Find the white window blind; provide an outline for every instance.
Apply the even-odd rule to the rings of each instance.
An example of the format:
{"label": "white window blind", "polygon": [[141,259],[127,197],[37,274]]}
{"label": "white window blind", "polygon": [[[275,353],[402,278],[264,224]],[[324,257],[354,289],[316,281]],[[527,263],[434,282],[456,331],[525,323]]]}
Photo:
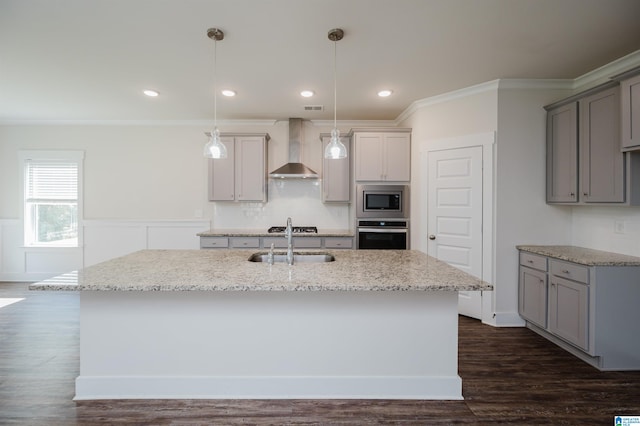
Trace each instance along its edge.
{"label": "white window blind", "polygon": [[26,202],[53,202],[58,201],[77,202],[78,196],[78,167],[77,163],[58,163],[34,161],[28,161],[26,164]]}

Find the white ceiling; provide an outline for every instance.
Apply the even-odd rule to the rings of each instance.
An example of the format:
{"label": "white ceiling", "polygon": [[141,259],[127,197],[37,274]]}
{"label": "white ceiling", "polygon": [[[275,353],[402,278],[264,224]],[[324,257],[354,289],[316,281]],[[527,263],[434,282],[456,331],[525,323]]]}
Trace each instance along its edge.
{"label": "white ceiling", "polygon": [[[0,0],[0,121],[35,120],[211,120],[213,116],[213,42],[205,34],[210,26],[223,29],[226,38],[218,43],[218,88],[232,88],[239,94],[233,99],[218,96],[218,119],[283,119],[289,117],[333,119],[333,43],[326,38],[329,30],[338,26],[346,32],[343,40],[337,43],[338,120],[393,120],[414,101],[499,78],[533,78],[572,79],[623,56],[640,49],[640,0],[181,0]],[[390,87],[395,93],[385,100],[376,96],[377,90]],[[304,112],[303,105],[325,105],[324,112]],[[146,87],[160,91],[160,97],[153,99],[141,94]],[[316,91],[315,98],[301,99],[298,92],[306,88]]]}

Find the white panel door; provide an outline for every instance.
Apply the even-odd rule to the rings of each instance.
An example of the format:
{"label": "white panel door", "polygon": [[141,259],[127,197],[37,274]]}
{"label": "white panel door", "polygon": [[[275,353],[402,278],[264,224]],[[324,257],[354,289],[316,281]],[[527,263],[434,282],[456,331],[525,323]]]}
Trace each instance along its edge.
{"label": "white panel door", "polygon": [[[432,256],[477,277],[482,279],[482,203],[483,199],[482,146],[428,152],[428,253]],[[459,292],[459,313],[481,320],[482,310],[481,291]]]}

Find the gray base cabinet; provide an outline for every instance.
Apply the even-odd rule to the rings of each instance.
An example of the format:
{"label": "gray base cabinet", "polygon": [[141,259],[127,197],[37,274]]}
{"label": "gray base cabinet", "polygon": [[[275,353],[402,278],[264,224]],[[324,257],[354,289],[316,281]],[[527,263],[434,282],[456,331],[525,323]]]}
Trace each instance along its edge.
{"label": "gray base cabinet", "polygon": [[[230,236],[204,236],[200,238],[200,249],[247,249],[251,248],[264,249],[269,249],[273,243],[275,249],[286,249],[287,245],[286,238],[280,236],[276,237],[264,237],[260,236],[252,237]],[[297,237],[293,236],[293,243],[294,249],[354,249],[354,237],[349,237],[336,236],[328,237],[319,236],[317,237]]]}
{"label": "gray base cabinet", "polygon": [[637,306],[640,301],[640,266],[616,266],[604,265],[588,266],[520,251],[519,313],[526,322],[528,327],[600,370],[640,370],[640,310]]}

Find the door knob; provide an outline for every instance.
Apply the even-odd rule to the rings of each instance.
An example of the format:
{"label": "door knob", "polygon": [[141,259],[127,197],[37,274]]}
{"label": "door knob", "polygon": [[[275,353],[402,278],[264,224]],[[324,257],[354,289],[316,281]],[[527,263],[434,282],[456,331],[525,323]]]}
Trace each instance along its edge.
{"label": "door knob", "polygon": [[435,240],[436,238],[436,236],[432,234],[427,237],[431,240]]}

